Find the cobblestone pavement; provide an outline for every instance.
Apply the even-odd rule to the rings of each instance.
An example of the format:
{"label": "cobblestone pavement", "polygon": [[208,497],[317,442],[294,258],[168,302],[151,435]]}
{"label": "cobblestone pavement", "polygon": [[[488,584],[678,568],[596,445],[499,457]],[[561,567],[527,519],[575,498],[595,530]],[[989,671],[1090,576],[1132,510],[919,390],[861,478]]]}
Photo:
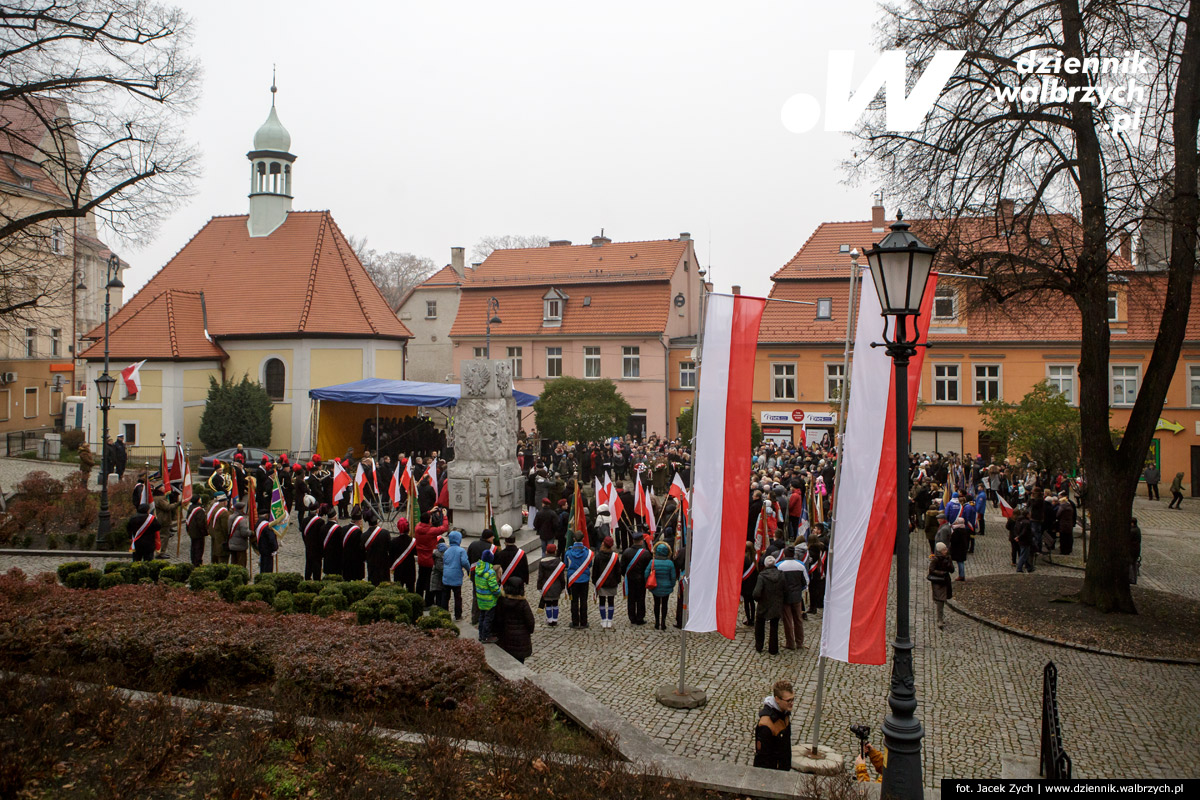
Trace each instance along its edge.
{"label": "cobblestone pavement", "polygon": [[[1146,663],[1055,647],[1012,636],[947,611],[947,629],[938,631],[925,573],[926,546],[923,536],[912,544],[912,568],[914,656],[920,717],[925,729],[923,754],[926,784],[937,787],[942,777],[998,777],[1001,755],[1037,756],[1039,746],[1041,673],[1048,659],[1058,664],[1062,725],[1076,777],[1197,777],[1200,770],[1185,754],[1200,736],[1200,667]],[[677,755],[750,763],[753,719],[772,682],[785,676],[795,683],[798,698],[793,729],[796,743],[811,741],[821,620],[810,615],[803,650],[773,656],[754,652],[752,629],[740,625],[733,643],[715,634],[687,636],[688,683],[706,689],[710,701],[704,708],[691,711],[668,710],[652,700],[655,687],[679,678],[679,632],[631,626],[618,596],[615,630],[600,629],[593,597],[588,630],[569,630],[569,605],[563,608],[560,626],[549,629],[536,609],[535,588],[528,593],[539,621],[527,667],[562,673]],[[1200,500],[1185,500],[1183,512],[1138,498],[1134,508],[1144,532],[1142,581],[1147,586],[1200,598]],[[846,727],[859,722],[872,726],[872,742],[880,744],[890,667],[850,665],[829,661],[820,742],[852,757],[857,743]],[[968,577],[1011,570],[1002,518],[988,514],[988,530],[967,565]],[[283,540],[279,569],[299,572],[304,558],[294,527]],[[16,565],[30,573],[53,569],[64,558],[0,557],[0,571]],[[1081,574],[1067,568],[1042,564],[1030,580],[1049,574]],[[889,597],[889,642],[893,633],[894,599]]]}
{"label": "cobblestone pavement", "polygon": [[[30,472],[39,470],[47,472],[53,477],[60,480],[64,479],[68,476],[79,471],[78,465],[65,463],[41,461],[26,459],[0,457],[0,487],[6,494],[11,493],[19,482]],[[93,483],[98,473],[95,469],[92,473]]]}

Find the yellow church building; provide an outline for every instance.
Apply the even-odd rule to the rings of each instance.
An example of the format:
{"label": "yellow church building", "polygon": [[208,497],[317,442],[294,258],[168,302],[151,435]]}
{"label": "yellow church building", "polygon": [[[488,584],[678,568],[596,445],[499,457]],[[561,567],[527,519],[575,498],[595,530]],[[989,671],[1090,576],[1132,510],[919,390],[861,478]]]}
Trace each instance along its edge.
{"label": "yellow church building", "polygon": [[[376,288],[329,211],[293,211],[291,137],[279,120],[273,100],[269,117],[253,136],[249,214],[214,217],[111,318],[108,342],[109,373],[118,378],[121,370],[142,360],[140,392],[131,396],[119,379],[109,413],[109,436],[123,434],[131,447],[158,445],[159,433],[191,444],[193,453],[205,450],[198,433],[211,378],[238,381],[244,375],[263,384],[274,403],[271,451],[310,452],[314,436],[309,390],[371,377],[404,379],[405,346],[411,335]],[[93,381],[104,372],[105,348],[103,323],[85,337],[93,343],[80,355],[87,363],[89,440],[100,441],[102,425]]]}

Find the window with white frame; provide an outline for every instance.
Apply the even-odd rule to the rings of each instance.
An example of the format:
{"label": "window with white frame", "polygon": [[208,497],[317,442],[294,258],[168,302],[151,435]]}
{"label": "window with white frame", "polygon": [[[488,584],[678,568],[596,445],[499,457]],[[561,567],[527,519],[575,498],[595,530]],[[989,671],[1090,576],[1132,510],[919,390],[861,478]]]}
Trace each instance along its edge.
{"label": "window with white frame", "polygon": [[562,377],[562,347],[546,347],[546,377],[551,378]]}
{"label": "window with white frame", "polygon": [[829,401],[840,397],[844,387],[845,377],[844,364],[840,363],[825,364],[826,379],[825,383],[826,387],[826,400]]}
{"label": "window with white frame", "polygon": [[38,388],[34,387],[29,387],[24,390],[24,418],[29,419],[36,418],[39,413],[39,403]]}
{"label": "window with white frame", "polygon": [[680,388],[696,388],[696,365],[694,361],[681,361],[679,364],[679,384]]}
{"label": "window with white frame", "polygon": [[816,311],[816,318],[826,320],[832,318],[832,298],[820,298],[817,300]]}
{"label": "window with white frame", "polygon": [[1110,401],[1112,405],[1132,405],[1136,398],[1138,390],[1139,366],[1135,365],[1113,365],[1111,371],[1112,395]]}
{"label": "window with white frame", "polygon": [[271,400],[279,403],[285,399],[286,391],[286,365],[280,358],[269,358],[264,365],[264,387]]}
{"label": "window with white frame", "polygon": [[934,392],[934,403],[959,403],[959,391],[960,371],[959,364],[933,364]]}
{"label": "window with white frame", "polygon": [[487,359],[487,347],[473,347],[473,359]]}
{"label": "window with white frame", "polygon": [[512,378],[521,378],[523,375],[523,347],[507,347],[507,356],[511,364]]}
{"label": "window with white frame", "polygon": [[774,363],[772,367],[772,400],[796,400],[796,365],[792,363]]}
{"label": "window with white frame", "polygon": [[25,357],[29,358],[33,358],[37,356],[37,349],[36,345],[37,329],[32,327],[27,327],[25,330]]}
{"label": "window with white frame", "polygon": [[584,378],[601,378],[601,348],[598,346],[584,346]]}
{"label": "window with white frame", "polygon": [[133,446],[138,444],[138,422],[128,422],[122,421],[119,430],[124,436],[125,442],[127,446]]}
{"label": "window with white frame", "polygon": [[1048,365],[1047,380],[1052,387],[1065,397],[1068,403],[1073,405],[1076,401],[1074,389],[1075,385],[1075,365]]}
{"label": "window with white frame", "polygon": [[54,254],[61,254],[63,251],[63,241],[64,233],[63,229],[60,225],[56,224],[52,227],[51,238],[51,249]]}
{"label": "window with white frame", "polygon": [[975,403],[984,403],[999,400],[1001,396],[1000,365],[982,365],[978,364],[974,366]]}
{"label": "window with white frame", "polygon": [[1200,365],[1189,365],[1188,378],[1189,385],[1188,389],[1189,405],[1195,407],[1200,407]]}
{"label": "window with white frame", "polygon": [[636,346],[627,346],[623,348],[623,368],[622,373],[624,378],[636,378],[640,377],[640,347]]}
{"label": "window with white frame", "polygon": [[51,356],[56,357],[61,356],[61,339],[62,329],[51,329],[51,337],[50,341],[51,349]]}
{"label": "window with white frame", "polygon": [[933,305],[933,320],[948,321],[957,319],[957,294],[954,287],[950,286],[938,285],[935,290]]}
{"label": "window with white frame", "polygon": [[1114,290],[1109,290],[1107,296],[1107,318],[1109,322],[1114,322],[1119,320],[1119,308],[1118,293]]}
{"label": "window with white frame", "polygon": [[437,319],[437,300],[426,300],[426,319]]}
{"label": "window with white frame", "polygon": [[556,298],[545,300],[544,316],[546,320],[561,320],[562,315],[561,306],[561,300]]}

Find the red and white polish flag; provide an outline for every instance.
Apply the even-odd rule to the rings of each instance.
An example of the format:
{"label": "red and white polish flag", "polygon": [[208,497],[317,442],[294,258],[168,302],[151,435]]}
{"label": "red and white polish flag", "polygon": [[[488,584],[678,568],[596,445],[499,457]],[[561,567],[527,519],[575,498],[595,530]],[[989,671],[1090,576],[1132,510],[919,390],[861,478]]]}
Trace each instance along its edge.
{"label": "red and white polish flag", "polygon": [[127,395],[136,395],[140,392],[141,386],[140,369],[146,362],[146,360],[142,360],[123,369],[120,374],[126,386]]}
{"label": "red and white polish flag", "polygon": [[1012,507],[1002,495],[997,494],[997,498],[1002,517],[1010,519],[1013,517],[1014,511]]}
{"label": "red and white polish flag", "polygon": [[[884,349],[868,346],[879,336],[881,308],[873,282],[866,273],[862,281],[851,376],[849,403],[839,489],[836,498],[836,524],[827,582],[822,628],[821,655],[847,663],[884,664],[886,659],[885,629],[888,585],[895,539],[896,489],[896,452],[894,365]],[[925,349],[920,347],[908,366],[909,428],[911,432]],[[917,321],[918,341],[926,340],[937,276],[931,273]]]}
{"label": "red and white polish flag", "polygon": [[732,641],[736,630],[748,512],[750,463],[750,427],[755,355],[760,322],[766,299],[742,296],[710,295],[707,300],[696,424],[696,452],[691,505],[693,525],[687,631],[702,632],[717,631]]}
{"label": "red and white polish flag", "polygon": [[352,482],[350,476],[338,461],[334,459],[333,466],[333,497],[334,501],[338,501],[346,489],[350,487]]}

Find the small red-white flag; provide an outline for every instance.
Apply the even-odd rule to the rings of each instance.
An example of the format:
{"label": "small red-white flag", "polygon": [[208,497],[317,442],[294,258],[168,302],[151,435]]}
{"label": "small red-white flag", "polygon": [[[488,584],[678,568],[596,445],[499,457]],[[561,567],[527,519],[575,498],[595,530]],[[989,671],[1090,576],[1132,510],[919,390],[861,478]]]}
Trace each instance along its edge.
{"label": "small red-white flag", "polygon": [[603,487],[607,502],[608,502],[614,523],[620,520],[624,513],[625,509],[609,473],[605,472],[605,482]]}
{"label": "small red-white flag", "polygon": [[431,461],[428,471],[432,487],[436,496],[439,492],[439,488],[437,472],[437,459],[435,458],[430,460]]}
{"label": "small red-white flag", "polygon": [[172,470],[181,474],[181,483],[180,494],[181,502],[189,502],[193,495],[193,491],[190,467],[188,463],[182,446],[177,442],[175,458],[175,463]]}
{"label": "small red-white flag", "polygon": [[137,395],[141,390],[140,370],[141,366],[145,364],[147,360],[143,360],[123,369],[120,374],[126,386],[127,394],[132,395]]}
{"label": "small red-white flag", "polygon": [[690,504],[688,499],[687,490],[679,473],[676,473],[668,492],[668,496],[676,498],[681,514],[686,517]]}
{"label": "small red-white flag", "polygon": [[338,502],[344,492],[351,484],[351,477],[342,466],[340,462],[335,459],[333,463],[333,500]]}
{"label": "small red-white flag", "polygon": [[411,493],[413,482],[412,459],[410,458],[404,460],[404,467],[401,478],[401,485],[406,493]]}
{"label": "small red-white flag", "polygon": [[398,506],[401,502],[400,491],[400,480],[401,472],[398,470],[393,473],[389,488],[389,493],[391,502],[394,506]]}
{"label": "small red-white flag", "polygon": [[999,508],[1004,518],[1012,518],[1014,513],[1011,505],[1007,502],[1003,496],[997,493],[997,497],[999,505]]}
{"label": "small red-white flag", "polygon": [[363,464],[359,462],[354,479],[354,483],[356,488],[358,497],[361,498],[365,496],[366,474]]}

